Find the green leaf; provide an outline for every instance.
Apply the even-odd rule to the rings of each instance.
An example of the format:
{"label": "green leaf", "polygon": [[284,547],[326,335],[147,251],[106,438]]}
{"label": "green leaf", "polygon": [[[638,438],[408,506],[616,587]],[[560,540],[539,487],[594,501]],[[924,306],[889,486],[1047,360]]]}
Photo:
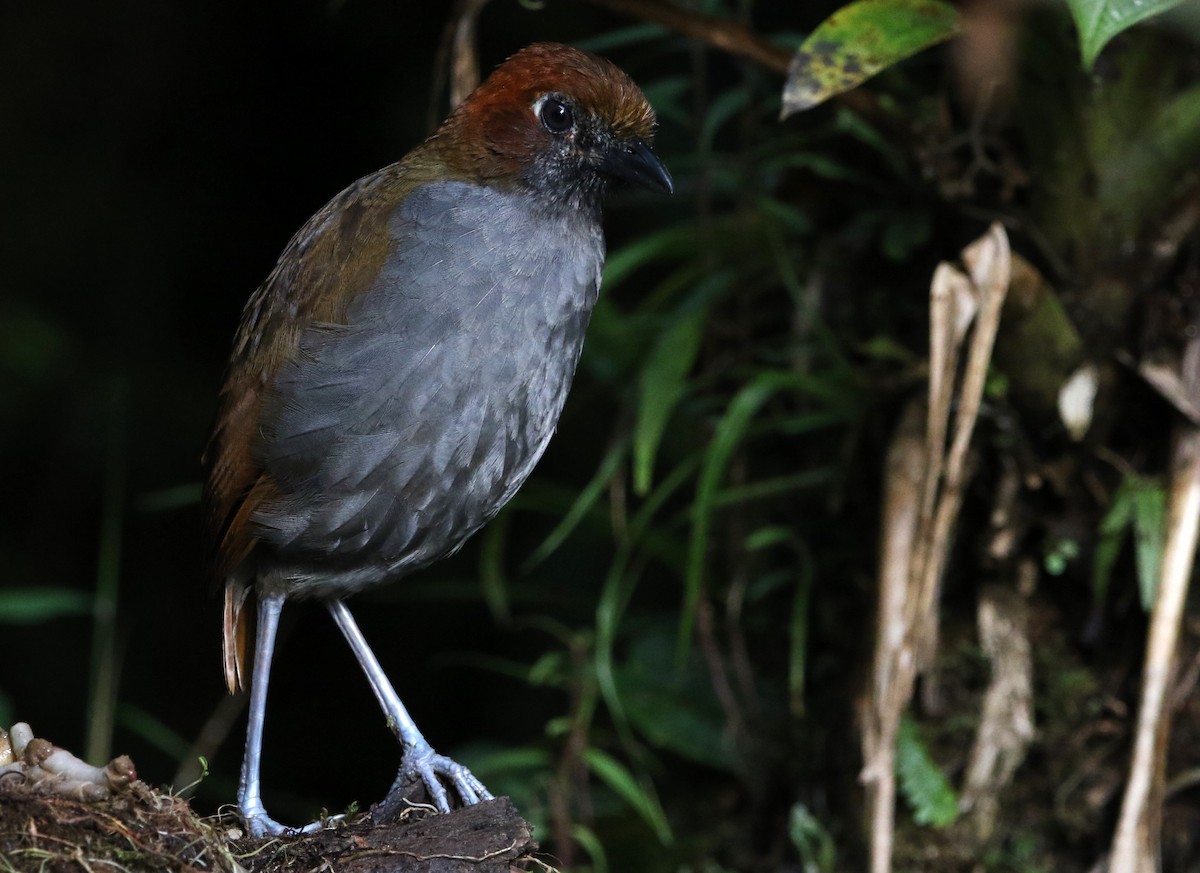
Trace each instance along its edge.
{"label": "green leaf", "polygon": [[[788,665],[788,693],[791,712],[797,718],[803,717],[805,705],[805,679],[807,672],[807,651],[809,635],[809,609],[814,571],[812,559],[803,541],[798,538],[793,528],[786,526],[769,526],[755,531],[746,537],[744,546],[748,552],[781,545],[789,547],[799,558],[799,566],[795,578],[795,588],[788,631],[789,652]],[[790,580],[793,574],[787,573],[784,577]]]}
{"label": "green leaf", "polygon": [[694,254],[697,248],[695,223],[690,221],[648,234],[622,247],[607,258],[604,269],[603,280],[605,290],[609,292],[638,268],[653,261],[666,258],[687,258]]}
{"label": "green leaf", "polygon": [[844,162],[831,155],[825,155],[817,153],[804,153],[791,155],[782,155],[766,164],[763,168],[776,169],[795,169],[806,170],[819,178],[834,181],[857,181],[861,179],[861,173]]}
{"label": "green leaf", "polygon": [[757,204],[758,208],[767,217],[780,224],[787,232],[797,235],[804,235],[812,232],[814,228],[814,221],[806,209],[797,206],[772,197],[758,197]]}
{"label": "green leaf", "polygon": [[811,597],[813,574],[812,562],[805,559],[798,578],[794,596],[788,636],[789,644],[788,685],[790,710],[797,719],[803,716],[805,707],[805,680],[807,673],[807,654],[809,635],[809,606]]}
{"label": "green leaf", "polygon": [[1110,507],[1099,523],[1093,557],[1092,594],[1097,605],[1105,600],[1110,583],[1113,569],[1127,534],[1132,531],[1134,538],[1136,566],[1141,603],[1147,611],[1152,607],[1156,593],[1166,533],[1166,493],[1161,484],[1130,472],[1114,493]]}
{"label": "green leaf", "polygon": [[588,38],[575,41],[574,45],[578,48],[597,54],[604,54],[619,48],[626,48],[630,46],[659,39],[669,32],[660,25],[649,23],[639,23],[620,28],[606,31]]}
{"label": "green leaf", "polygon": [[[754,481],[745,485],[720,490],[714,497],[712,503],[713,508],[737,504],[779,495],[795,490],[806,489],[828,484],[836,478],[836,471],[832,468],[813,468],[792,474]],[[773,431],[778,434],[784,434],[790,432],[782,425]],[[793,419],[788,419],[789,425]]]}
{"label": "green leaf", "polygon": [[746,536],[743,545],[747,551],[757,551],[780,545],[795,547],[799,542],[792,527],[785,525],[775,525],[757,529]]}
{"label": "green leaf", "polygon": [[885,222],[881,242],[884,255],[891,260],[899,262],[908,258],[914,250],[927,243],[932,233],[929,213],[924,211],[911,210],[898,212]]}
{"label": "green leaf", "polygon": [[1142,607],[1148,612],[1153,606],[1156,596],[1166,537],[1166,491],[1153,482],[1143,480],[1134,491],[1133,523],[1135,540],[1135,554]]}
{"label": "green leaf", "polygon": [[1127,497],[1125,488],[1121,487],[1115,492],[1111,506],[1099,523],[1097,541],[1093,553],[1092,588],[1092,598],[1096,605],[1104,604],[1111,581],[1112,571],[1120,551],[1124,536],[1132,511],[1132,502]]}
{"label": "green leaf", "polygon": [[693,527],[690,539],[685,584],[685,600],[679,635],[678,651],[681,659],[690,644],[691,632],[703,585],[703,571],[708,543],[708,531],[716,505],[719,486],[730,457],[743,440],[751,422],[763,404],[780,391],[800,388],[814,381],[801,374],[773,370],[760,372],[735,395],[715,429],[712,441],[706,453],[693,506]]}
{"label": "green leaf", "polygon": [[491,749],[484,751],[475,751],[471,758],[471,768],[473,772],[485,772],[491,774],[507,771],[538,771],[552,768],[555,762],[549,753],[544,749],[533,747],[518,747],[514,748]]}
{"label": "green leaf", "polygon": [[553,780],[557,761],[546,748],[530,746],[511,748],[482,743],[473,743],[450,750],[455,760],[462,762],[499,796],[510,796],[534,826],[537,833],[545,833],[548,827],[545,817],[544,801],[547,784]]}
{"label": "green leaf", "polygon": [[669,418],[686,388],[686,378],[694,363],[699,350],[707,314],[705,307],[681,315],[658,340],[640,373],[638,406],[633,436],[634,488],[638,496],[645,496],[650,488],[655,457]]}
{"label": "green leaf", "polygon": [[852,89],[882,70],[928,47],[950,38],[958,30],[958,16],[954,7],[940,0],[858,0],[841,8],[819,25],[800,46],[792,60],[784,89],[782,117],[810,108],[837,94]]}
{"label": "green leaf", "polygon": [[607,858],[602,841],[597,836],[594,831],[582,824],[574,824],[571,829],[571,836],[587,853],[592,863],[591,868],[594,873],[608,873],[609,868]]}
{"label": "green leaf", "polygon": [[795,803],[790,812],[788,826],[789,837],[799,853],[803,867],[804,873],[828,873],[835,869],[836,855],[834,841],[827,829],[803,803]]}
{"label": "green leaf", "polygon": [[137,498],[136,503],[138,509],[145,512],[155,512],[172,510],[199,504],[202,496],[202,484],[195,482],[175,486],[142,494]]}
{"label": "green leaf", "polygon": [[698,459],[689,459],[675,468],[643,503],[628,524],[627,536],[619,546],[610,566],[596,609],[595,673],[598,686],[619,732],[626,735],[628,722],[617,681],[613,653],[622,617],[638,581],[638,574],[629,570],[635,547],[641,540],[664,505],[692,476],[698,463]]}
{"label": "green leaf", "polygon": [[552,650],[542,654],[528,669],[527,680],[531,685],[547,685],[555,687],[561,687],[565,685],[564,678],[567,674],[568,666],[565,653],[557,650]]}
{"label": "green leaf", "polygon": [[882,362],[889,362],[907,366],[914,363],[915,357],[912,351],[894,338],[886,335],[878,334],[856,345],[856,351],[869,358]]}
{"label": "green leaf", "polygon": [[1098,193],[1106,207],[1126,213],[1123,217],[1133,228],[1139,228],[1162,213],[1164,201],[1169,201],[1178,189],[1180,179],[1193,170],[1200,150],[1200,86],[1193,86],[1167,99],[1140,121],[1126,148],[1114,151],[1100,167]]}
{"label": "green leaf", "polygon": [[85,592],[66,588],[34,588],[30,589],[12,589],[0,591],[0,623],[17,624],[33,624],[66,616],[85,615],[91,613],[93,602],[91,596]]}
{"label": "green leaf", "polygon": [[155,748],[177,761],[183,761],[191,750],[191,741],[168,725],[157,716],[136,704],[122,703],[116,708],[115,719],[116,723],[126,728]]}
{"label": "green leaf", "polygon": [[[685,98],[689,96],[692,84],[686,76],[669,76],[646,83],[641,87],[647,100],[654,108],[659,124],[669,121],[684,126],[691,124],[692,116],[689,107],[685,105]],[[673,161],[673,167],[678,165]]]}
{"label": "green leaf", "polygon": [[1078,30],[1083,65],[1086,70],[1090,71],[1098,54],[1112,38],[1140,21],[1179,6],[1184,0],[1067,0]]}
{"label": "green leaf", "polygon": [[615,673],[627,717],[651,744],[710,767],[729,770],[733,765],[733,750],[725,726],[725,718],[713,691],[711,677],[696,653],[680,668],[674,664],[672,629],[664,624],[647,628],[632,642],[628,655]]}
{"label": "green leaf", "polygon": [[484,530],[481,540],[479,577],[482,595],[494,621],[500,624],[507,624],[511,618],[509,588],[504,559],[504,547],[506,542],[511,514],[505,512],[491,522]]}
{"label": "green leaf", "polygon": [[706,152],[711,150],[717,133],[723,125],[747,104],[750,96],[748,90],[739,88],[725,91],[718,95],[709,106],[697,140],[697,151]]}
{"label": "green leaf", "polygon": [[941,828],[950,825],[958,818],[958,798],[941,770],[930,756],[920,736],[916,723],[906,715],[901,722],[897,738],[897,752],[896,765],[902,793],[912,809],[915,821],[919,824]]}
{"label": "green leaf", "polygon": [[584,751],[583,758],[590,770],[602,781],[634,808],[647,824],[653,829],[660,841],[666,846],[673,842],[672,832],[660,804],[652,792],[640,784],[626,767],[608,754],[597,748],[589,748]]}
{"label": "green leaf", "polygon": [[558,525],[552,530],[529,558],[522,565],[521,572],[526,573],[538,565],[557,549],[583,519],[598,500],[619,467],[626,457],[629,443],[625,438],[614,443],[609,449],[593,477],[584,488]]}

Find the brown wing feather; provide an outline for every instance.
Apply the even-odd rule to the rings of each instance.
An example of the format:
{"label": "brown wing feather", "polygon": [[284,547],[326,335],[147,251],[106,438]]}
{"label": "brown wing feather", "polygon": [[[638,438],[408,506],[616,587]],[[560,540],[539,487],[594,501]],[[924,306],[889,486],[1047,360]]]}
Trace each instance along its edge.
{"label": "brown wing feather", "polygon": [[388,240],[387,216],[426,172],[413,172],[398,163],[354,183],[312,217],[288,244],[267,281],[253,294],[244,311],[220,399],[215,428],[205,452],[206,479],[204,510],[214,576],[225,585],[223,644],[226,683],[233,691],[245,684],[249,612],[245,608],[254,569],[246,566],[258,542],[251,522],[256,508],[279,496],[279,490],[259,461],[258,445],[263,433],[262,405],[275,373],[295,352],[302,332],[313,324],[342,322],[348,302],[371,286],[386,257]]}

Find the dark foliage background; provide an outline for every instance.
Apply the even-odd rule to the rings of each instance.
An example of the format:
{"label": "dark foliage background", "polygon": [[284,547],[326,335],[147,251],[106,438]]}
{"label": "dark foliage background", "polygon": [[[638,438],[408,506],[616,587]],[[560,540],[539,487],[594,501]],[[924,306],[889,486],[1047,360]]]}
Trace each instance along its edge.
{"label": "dark foliage background", "polygon": [[[774,73],[587,4],[492,2],[479,19],[482,68],[541,38],[577,43],[609,55],[643,84],[661,116],[659,148],[680,185],[672,200],[625,195],[608,209],[610,278],[557,440],[512,508],[459,555],[416,577],[354,600],[356,614],[426,736],[518,802],[548,846],[577,870],[857,869],[864,858],[854,704],[870,655],[882,456],[901,404],[922,382],[929,275],[999,215],[1034,263],[1077,294],[1097,275],[1127,275],[1095,252],[1117,251],[1103,233],[1067,233],[1046,200],[1088,203],[1063,196],[1050,154],[1089,98],[1067,17],[1051,7],[1031,12],[1022,96],[994,115],[977,142],[974,109],[959,99],[950,49],[931,50],[877,80],[883,108],[906,132],[894,141],[842,105],[777,122],[781,81]],[[302,221],[348,182],[401,156],[446,113],[434,76],[446,5],[352,0],[330,3],[48,2],[0,7],[0,458],[4,458],[0,583],[0,723],[23,719],[60,745],[97,756],[131,753],[144,780],[185,785],[202,753],[212,770],[195,790],[198,809],[233,801],[243,728],[220,680],[218,589],[205,575],[197,501],[199,464],[239,309]],[[1096,600],[1086,559],[1053,576],[1034,600],[1043,732],[1014,790],[1009,832],[979,861],[988,869],[1086,869],[1111,827],[1144,626],[1132,567],[1120,564],[1108,597]],[[399,755],[349,654],[323,610],[304,604],[286,609],[267,726],[266,805],[284,822],[378,800],[392,780]],[[1024,548],[1040,558],[1066,541],[1087,552],[1117,476],[1044,414],[997,390],[992,395],[978,482],[963,509],[961,566],[974,566],[1001,459],[1072,460],[1071,486],[1029,496]],[[928,720],[925,743],[953,781],[987,672],[971,633],[977,578],[953,573],[945,589],[947,714]],[[1149,306],[1081,331],[1102,354],[1194,330],[1197,245],[1181,244]],[[1126,372],[1102,443],[1151,478],[1162,472],[1171,411]],[[840,3],[706,4],[707,11],[742,18],[789,48]],[[1170,70],[1141,99],[1150,105],[1197,79],[1194,44],[1159,31],[1127,43]],[[1109,719],[1116,741],[1098,757],[1071,739]],[[1195,861],[1196,807],[1182,805],[1178,857]],[[910,860],[939,839],[912,824]],[[1059,755],[1085,774],[1063,794]],[[927,869],[970,868],[948,847]],[[1192,191],[1194,167],[1182,167],[1173,190]],[[1195,730],[1181,730],[1181,761],[1195,750]],[[654,434],[652,408],[664,410],[661,443]],[[986,166],[970,163],[979,141]]]}

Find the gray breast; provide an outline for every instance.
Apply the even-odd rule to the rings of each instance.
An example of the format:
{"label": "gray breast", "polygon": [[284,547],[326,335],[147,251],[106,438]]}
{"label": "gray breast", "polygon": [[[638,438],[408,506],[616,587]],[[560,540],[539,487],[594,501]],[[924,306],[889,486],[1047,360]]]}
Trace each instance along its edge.
{"label": "gray breast", "polygon": [[522,197],[462,183],[435,183],[418,188],[390,218],[394,247],[372,288],[352,305],[345,325],[318,325],[305,332],[296,360],[282,369],[264,411],[263,463],[285,495],[257,511],[254,522],[264,544],[273,549],[276,573],[295,593],[321,596],[360,588],[426,564],[458,548],[512,497],[543,453],[563,407],[598,290],[604,248],[599,228],[592,219],[554,220],[531,211]]}

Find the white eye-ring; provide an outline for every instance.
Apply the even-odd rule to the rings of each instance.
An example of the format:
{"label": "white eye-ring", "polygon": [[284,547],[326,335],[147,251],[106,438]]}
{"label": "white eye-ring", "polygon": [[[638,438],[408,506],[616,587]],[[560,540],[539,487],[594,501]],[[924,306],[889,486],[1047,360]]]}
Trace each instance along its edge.
{"label": "white eye-ring", "polygon": [[540,120],[547,131],[555,135],[562,135],[570,131],[574,125],[573,113],[570,105],[555,95],[545,95],[537,99],[532,107],[535,114]]}

